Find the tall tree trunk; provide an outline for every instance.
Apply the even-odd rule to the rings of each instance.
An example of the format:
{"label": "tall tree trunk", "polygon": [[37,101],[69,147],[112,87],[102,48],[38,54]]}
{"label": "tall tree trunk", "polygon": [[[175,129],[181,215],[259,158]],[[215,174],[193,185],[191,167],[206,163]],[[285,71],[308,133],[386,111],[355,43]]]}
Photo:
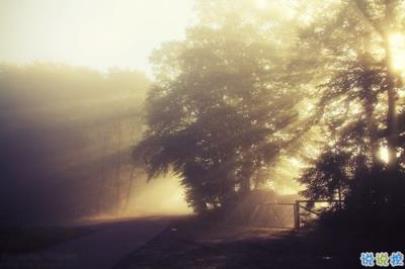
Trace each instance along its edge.
{"label": "tall tree trunk", "polygon": [[396,89],[399,85],[400,81],[397,76],[396,72],[393,67],[392,55],[392,51],[389,42],[388,37],[386,34],[385,39],[386,61],[388,73],[387,98],[387,111],[386,124],[388,132],[387,135],[389,166],[390,168],[395,169],[398,164],[398,159],[396,155],[396,148],[398,144],[398,129],[396,107]]}
{"label": "tall tree trunk", "polygon": [[374,117],[374,113],[376,102],[376,97],[373,93],[371,87],[369,79],[365,78],[363,85],[363,89],[365,93],[365,99],[363,104],[364,106],[366,119],[367,131],[370,142],[370,153],[372,164],[371,170],[375,168],[377,163],[377,156],[378,148],[376,132],[376,125]]}
{"label": "tall tree trunk", "polygon": [[387,90],[388,100],[387,125],[388,132],[387,141],[388,141],[389,157],[390,162],[389,163],[390,167],[396,167],[398,162],[396,154],[397,139],[398,135],[398,131],[396,115],[396,101],[395,92],[392,86]]}
{"label": "tall tree trunk", "polygon": [[388,131],[387,139],[388,147],[389,167],[394,170],[398,164],[398,159],[396,155],[396,149],[398,138],[398,133],[396,109],[396,90],[399,86],[400,81],[396,72],[393,67],[391,43],[389,41],[389,37],[393,29],[393,19],[395,16],[395,9],[400,1],[396,0],[384,0],[385,9],[383,23],[375,20],[371,16],[365,9],[369,4],[364,0],[354,0],[355,5],[360,13],[381,37],[383,41],[385,53],[385,63],[387,70],[387,85],[386,89],[387,93],[387,105],[388,109],[387,113],[386,124]]}
{"label": "tall tree trunk", "polygon": [[338,206],[339,210],[342,210],[343,206],[342,205],[343,201],[342,190],[342,183],[340,178],[339,182],[338,193]]}
{"label": "tall tree trunk", "polygon": [[386,30],[382,32],[382,37],[383,37],[386,56],[386,62],[388,73],[387,98],[387,103],[388,107],[387,114],[387,126],[388,132],[387,139],[388,145],[389,167],[391,169],[397,168],[398,164],[398,159],[396,155],[396,148],[398,144],[398,129],[396,107],[396,88],[398,88],[401,81],[393,65],[393,55],[391,45],[389,40],[389,36],[391,33],[393,25],[392,24],[395,14],[394,10],[399,1],[396,0],[385,0],[385,15],[384,22]]}
{"label": "tall tree trunk", "polygon": [[249,192],[250,192],[251,188],[250,183],[250,178],[248,177],[244,177],[241,182],[241,193],[245,194]]}

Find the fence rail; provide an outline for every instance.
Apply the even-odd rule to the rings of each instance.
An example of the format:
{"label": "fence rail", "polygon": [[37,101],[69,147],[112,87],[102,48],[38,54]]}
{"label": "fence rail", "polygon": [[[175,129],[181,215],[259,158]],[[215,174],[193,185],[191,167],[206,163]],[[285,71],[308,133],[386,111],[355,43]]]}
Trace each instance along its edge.
{"label": "fence rail", "polygon": [[265,203],[262,205],[267,206],[291,206],[293,210],[294,228],[295,229],[297,230],[301,228],[303,223],[302,219],[305,213],[308,215],[313,215],[317,217],[322,213],[320,209],[319,211],[314,210],[312,206],[307,206],[309,205],[313,205],[323,203],[327,203],[329,207],[334,204],[338,204],[338,208],[342,208],[342,203],[344,203],[340,200],[297,200],[293,203],[281,203],[273,202]]}

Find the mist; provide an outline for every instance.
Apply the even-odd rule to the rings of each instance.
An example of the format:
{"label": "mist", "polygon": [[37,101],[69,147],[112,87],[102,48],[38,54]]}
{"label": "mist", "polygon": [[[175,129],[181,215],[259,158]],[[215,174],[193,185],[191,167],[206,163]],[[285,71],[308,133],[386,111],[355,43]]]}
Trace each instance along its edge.
{"label": "mist", "polygon": [[[72,222],[80,219],[104,215],[119,217],[177,213],[189,213],[181,187],[175,179],[159,179],[149,184],[144,173],[133,165],[131,153],[132,147],[141,136],[144,129],[143,118],[143,105],[149,88],[150,82],[142,72],[117,69],[102,73],[90,69],[59,64],[38,63],[24,66],[6,65],[0,66],[0,95],[1,127],[0,131],[1,155],[1,209],[2,221],[15,222],[22,224],[34,222],[44,223],[61,222]],[[158,199],[164,192],[167,200]]]}

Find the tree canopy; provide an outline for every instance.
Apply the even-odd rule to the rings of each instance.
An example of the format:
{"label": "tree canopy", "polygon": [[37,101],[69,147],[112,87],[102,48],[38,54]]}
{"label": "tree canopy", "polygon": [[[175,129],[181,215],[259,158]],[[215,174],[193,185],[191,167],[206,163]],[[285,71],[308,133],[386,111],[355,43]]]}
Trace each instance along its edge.
{"label": "tree canopy", "polygon": [[239,194],[247,192],[265,179],[260,176],[259,170],[277,157],[280,151],[288,141],[294,139],[295,135],[289,126],[300,117],[295,107],[305,95],[293,84],[281,78],[284,69],[288,63],[283,57],[284,51],[276,46],[273,40],[263,35],[254,25],[241,23],[233,18],[214,27],[199,25],[189,29],[186,40],[168,44],[156,52],[152,59],[157,69],[157,82],[149,97],[147,120],[149,128],[144,139],[136,148],[135,155],[144,157],[150,177],[171,170],[182,178],[188,194],[188,200],[196,210],[203,211],[210,207],[221,207],[236,199]]}
{"label": "tree canopy", "polygon": [[[299,180],[305,188],[303,194],[312,199],[348,199],[356,196],[355,190],[368,187],[355,187],[368,177],[400,177],[404,165],[403,86],[404,70],[395,58],[400,56],[399,41],[404,35],[404,1],[387,0],[325,1],[289,1],[277,7],[270,4],[265,9],[242,0],[233,2],[225,1],[197,1],[199,22],[189,29],[185,41],[167,43],[153,55],[157,81],[149,96],[147,118],[148,129],[142,142],[136,147],[135,156],[143,159],[151,178],[158,174],[172,171],[181,177],[188,192],[188,199],[195,209],[203,211],[210,207],[222,207],[242,194],[273,178],[271,173],[262,173],[283,156],[299,158],[305,168]],[[317,149],[308,154],[308,145],[316,145]]]}

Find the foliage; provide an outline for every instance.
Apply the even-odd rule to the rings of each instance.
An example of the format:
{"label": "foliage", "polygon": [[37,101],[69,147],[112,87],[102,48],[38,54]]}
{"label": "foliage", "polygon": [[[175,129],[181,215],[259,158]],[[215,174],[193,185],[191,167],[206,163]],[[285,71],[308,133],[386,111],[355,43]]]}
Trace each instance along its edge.
{"label": "foliage", "polygon": [[[400,11],[404,4],[399,1],[369,1],[357,0],[343,3],[337,15],[326,22],[315,25],[304,31],[305,42],[318,42],[326,53],[321,61],[329,66],[330,76],[319,88],[321,95],[319,108],[322,113],[321,125],[328,140],[318,158],[312,160],[312,166],[305,171],[300,180],[307,188],[302,194],[314,199],[324,198],[331,199],[345,198],[348,219],[358,216],[363,218],[374,216],[381,220],[391,214],[397,214],[396,210],[403,207],[405,200],[397,194],[404,191],[404,185],[400,182],[404,180],[403,144],[399,143],[403,135],[403,124],[397,120],[403,118],[402,81],[401,74],[393,68],[391,45],[388,37],[395,32],[404,33],[405,29],[400,19],[403,15]],[[387,160],[382,159],[380,154],[383,148],[387,151]],[[314,32],[323,33],[315,36]]]}
{"label": "foliage", "polygon": [[[399,171],[403,165],[403,125],[398,123],[403,117],[402,83],[401,74],[393,68],[390,34],[404,32],[401,9],[405,5],[400,1],[310,1],[272,8],[260,10],[242,0],[231,3],[227,1],[197,1],[200,23],[189,30],[185,41],[167,44],[152,57],[156,68],[158,81],[149,98],[148,121],[149,128],[144,139],[136,148],[134,154],[145,162],[150,177],[172,170],[181,177],[188,192],[188,199],[197,211],[203,211],[208,207],[220,207],[264,180],[262,170],[282,155],[303,154],[302,147],[313,141],[307,135],[317,128],[324,138],[324,144],[318,155],[303,156],[310,159],[310,165],[299,180],[307,187],[303,194],[313,199],[344,199],[354,193],[354,182],[379,171]],[[304,116],[303,104],[316,103],[316,108]],[[378,153],[386,148],[390,162],[382,161]]]}
{"label": "foliage", "polygon": [[143,158],[150,177],[171,171],[181,177],[187,190],[187,199],[196,211],[204,211],[208,208],[225,207],[262,180],[258,171],[277,157],[280,150],[294,136],[287,128],[298,116],[295,106],[303,95],[290,83],[276,78],[285,63],[278,55],[271,41],[264,37],[251,25],[246,25],[232,19],[219,26],[213,27],[201,25],[189,29],[187,38],[184,42],[170,43],[155,53],[152,59],[156,67],[158,81],[149,97],[147,119],[149,128],[143,141],[135,148],[134,156]]}

